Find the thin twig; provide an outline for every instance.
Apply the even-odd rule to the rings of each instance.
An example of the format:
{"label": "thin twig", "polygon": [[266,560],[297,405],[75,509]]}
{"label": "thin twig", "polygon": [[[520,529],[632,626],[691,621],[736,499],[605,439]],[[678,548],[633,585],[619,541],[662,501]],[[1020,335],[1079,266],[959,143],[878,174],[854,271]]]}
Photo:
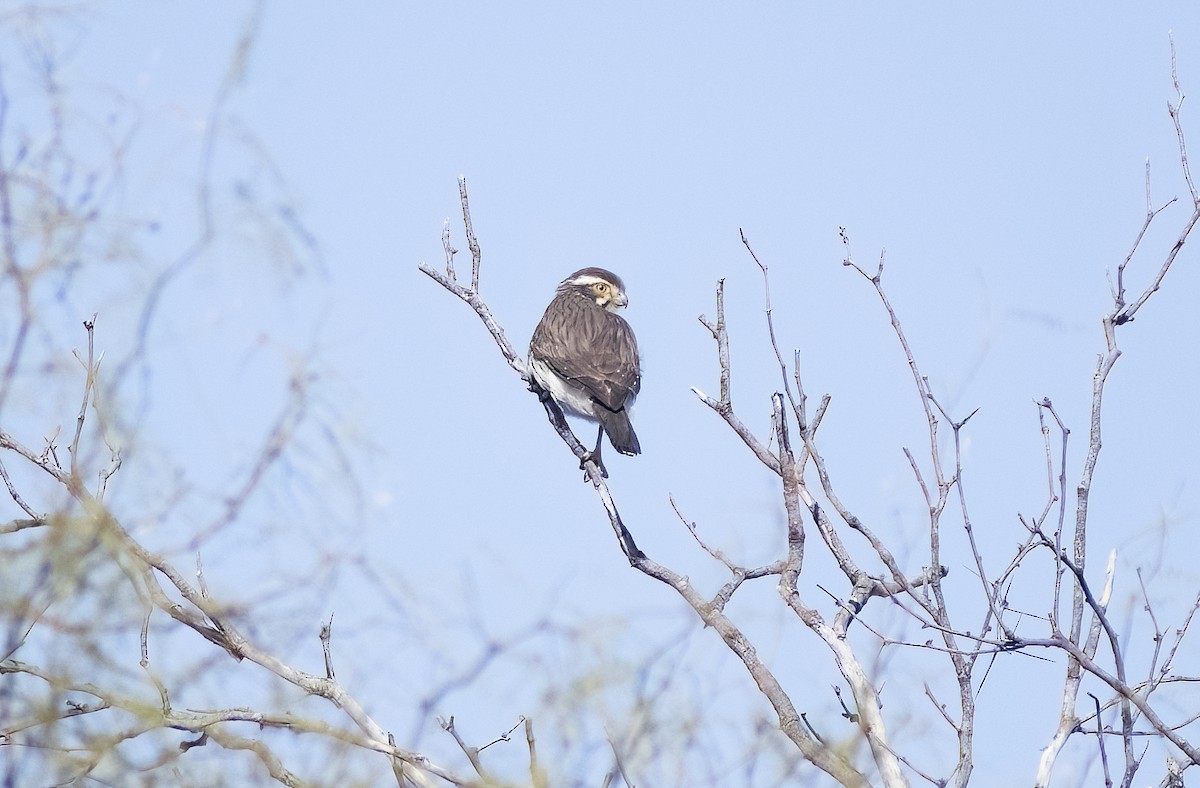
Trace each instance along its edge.
{"label": "thin twig", "polygon": [[95,387],[97,367],[94,352],[94,328],[97,315],[93,315],[91,320],[84,321],[83,325],[87,333],[87,357],[86,361],[76,356],[84,366],[86,371],[84,390],[80,410],[77,416],[74,437],[68,449],[71,457],[70,475],[78,481],[79,475],[78,465],[79,459],[79,447],[86,416],[86,411]]}
{"label": "thin twig", "polygon": [[458,732],[455,726],[455,720],[453,714],[447,719],[439,718],[438,722],[444,730],[451,734],[454,739],[468,759],[478,775],[485,780],[489,779],[482,765],[479,755],[481,749],[468,745]]}
{"label": "thin twig", "polygon": [[510,742],[512,733],[525,722],[524,717],[520,717],[514,725],[495,739],[479,748],[480,752],[500,742]]}
{"label": "thin twig", "polygon": [[[19,524],[23,522],[35,524],[41,524],[45,518],[34,511],[23,499],[13,484],[1,458],[0,460],[0,479],[2,479],[8,491],[10,496],[14,501],[31,519],[27,521],[14,521]],[[9,530],[0,532],[10,532],[14,530],[20,530],[20,526]],[[23,527],[32,527],[32,525],[24,525]]]}
{"label": "thin twig", "polygon": [[536,750],[535,739],[532,720],[527,717],[523,717],[526,739],[529,755],[529,768],[531,780],[531,785],[535,788],[546,788],[547,784],[547,778],[545,773],[539,765]]}
{"label": "thin twig", "polygon": [[1102,766],[1106,787],[1111,788],[1112,782],[1103,735],[1104,731],[1101,719],[1100,702],[1097,696],[1089,692],[1088,695],[1094,702],[1096,711],[1095,716],[1095,721],[1098,747],[1100,752]]}
{"label": "thin twig", "polygon": [[803,397],[798,403],[793,394],[789,380],[787,365],[779,349],[774,328],[770,294],[770,285],[768,268],[759,258],[751,247],[743,230],[739,227],[739,233],[742,243],[762,273],[765,305],[765,312],[770,344],[779,366],[784,392],[787,398],[799,425],[803,428],[805,421],[803,409]]}
{"label": "thin twig", "polygon": [[335,674],[332,662],[331,653],[331,633],[333,617],[333,613],[331,613],[329,621],[323,624],[319,633],[319,638],[322,645],[326,674],[326,678],[331,680],[335,679]]}

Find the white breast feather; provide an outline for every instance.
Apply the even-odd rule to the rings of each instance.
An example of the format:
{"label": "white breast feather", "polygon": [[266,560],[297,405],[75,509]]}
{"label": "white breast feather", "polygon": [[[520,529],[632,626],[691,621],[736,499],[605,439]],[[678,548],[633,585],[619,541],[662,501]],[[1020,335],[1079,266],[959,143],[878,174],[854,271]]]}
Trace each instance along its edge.
{"label": "white breast feather", "polygon": [[552,395],[555,400],[572,413],[594,421],[594,404],[589,395],[572,385],[544,362],[539,359],[531,357],[529,361],[532,374],[535,380]]}

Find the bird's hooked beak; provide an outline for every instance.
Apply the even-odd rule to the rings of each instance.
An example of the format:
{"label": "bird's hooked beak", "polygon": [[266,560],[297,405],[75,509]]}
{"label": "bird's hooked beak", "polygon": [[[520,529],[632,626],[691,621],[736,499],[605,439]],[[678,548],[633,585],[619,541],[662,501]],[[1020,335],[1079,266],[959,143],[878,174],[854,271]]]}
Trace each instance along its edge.
{"label": "bird's hooked beak", "polygon": [[614,300],[615,308],[625,308],[628,304],[629,300],[626,294],[621,291]]}

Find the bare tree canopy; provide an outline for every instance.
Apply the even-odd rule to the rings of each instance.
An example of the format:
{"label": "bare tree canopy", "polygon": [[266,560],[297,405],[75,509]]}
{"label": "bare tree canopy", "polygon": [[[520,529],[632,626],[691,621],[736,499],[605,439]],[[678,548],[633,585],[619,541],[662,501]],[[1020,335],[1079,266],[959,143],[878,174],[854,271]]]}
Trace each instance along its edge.
{"label": "bare tree canopy", "polygon": [[[674,13],[643,7],[545,11],[370,5],[338,11],[253,2],[222,10],[23,2],[0,12],[0,785],[781,786],[1183,785],[1200,761],[1195,530],[1196,227],[1200,202],[1189,159],[1191,53],[1200,48],[1200,17],[1166,8],[1094,23],[1053,8],[1042,22],[1078,25],[1071,41],[1052,40],[1035,24],[1014,44],[1009,17],[946,10],[941,33],[926,12],[772,9]],[[620,311],[613,377],[579,390],[622,419],[604,459],[525,354],[541,312],[572,273]]]}

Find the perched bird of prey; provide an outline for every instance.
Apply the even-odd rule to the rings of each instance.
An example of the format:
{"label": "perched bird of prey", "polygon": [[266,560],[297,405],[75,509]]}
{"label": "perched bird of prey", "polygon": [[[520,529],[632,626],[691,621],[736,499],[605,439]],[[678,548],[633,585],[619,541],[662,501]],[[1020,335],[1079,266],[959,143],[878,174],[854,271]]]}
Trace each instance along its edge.
{"label": "perched bird of prey", "polygon": [[623,282],[618,276],[602,268],[590,267],[575,272],[562,281],[533,334],[529,351],[529,365],[534,381],[552,398],[570,412],[599,423],[596,447],[587,459],[594,459],[607,476],[601,458],[601,439],[606,433],[613,447],[624,455],[640,455],[640,446],[630,420],[628,411],[640,389],[641,378],[638,348],[632,329],[616,311],[628,304]]}

